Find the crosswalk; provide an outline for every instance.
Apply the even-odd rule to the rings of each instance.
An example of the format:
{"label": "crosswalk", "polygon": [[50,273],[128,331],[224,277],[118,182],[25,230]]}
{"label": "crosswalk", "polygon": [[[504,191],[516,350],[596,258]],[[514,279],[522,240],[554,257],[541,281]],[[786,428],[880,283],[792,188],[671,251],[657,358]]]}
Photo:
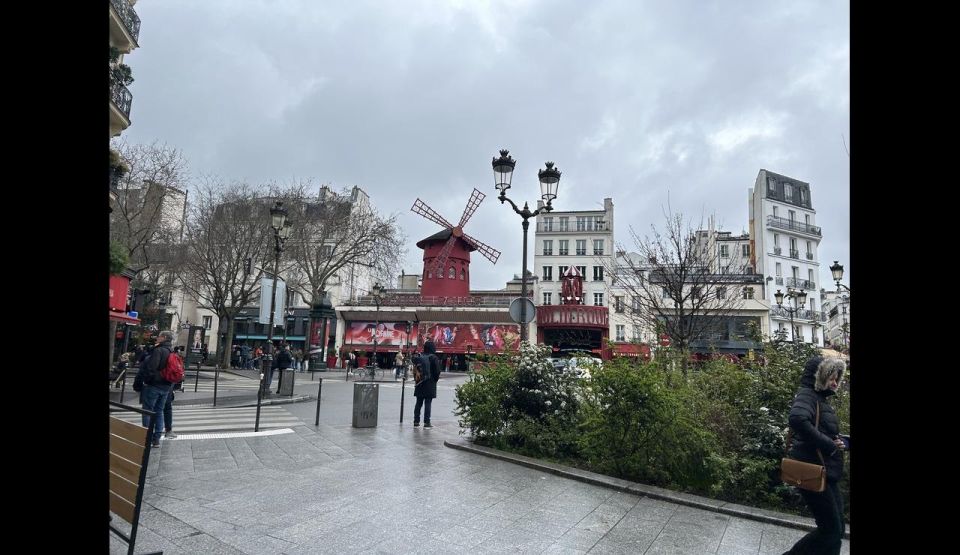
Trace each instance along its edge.
{"label": "crosswalk", "polygon": [[[232,390],[242,390],[256,392],[260,384],[259,380],[242,377],[229,374],[221,373],[217,385],[217,391]],[[196,380],[195,375],[188,374],[183,383],[183,391],[193,392],[196,384],[196,391],[212,393],[214,390],[214,373],[201,372],[199,381]],[[276,376],[273,383],[276,384]]]}
{"label": "crosswalk", "polygon": [[[178,434],[229,431],[253,431],[256,417],[256,407],[239,407],[235,408],[219,407],[189,408],[173,405],[173,430]],[[261,407],[259,429],[264,430],[291,427],[305,424],[282,406],[265,405]],[[112,411],[111,415],[130,423],[141,424],[141,416],[131,411]]]}

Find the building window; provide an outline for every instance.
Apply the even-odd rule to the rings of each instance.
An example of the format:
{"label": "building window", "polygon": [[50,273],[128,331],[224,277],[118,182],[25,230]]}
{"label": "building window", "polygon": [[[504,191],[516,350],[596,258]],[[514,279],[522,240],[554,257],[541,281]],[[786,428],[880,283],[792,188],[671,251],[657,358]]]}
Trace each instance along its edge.
{"label": "building window", "polygon": [[454,267],[450,267],[449,270],[448,275],[449,279],[456,279],[456,272]]}
{"label": "building window", "polygon": [[816,310],[815,305],[815,298],[813,298],[812,295],[809,299],[809,309],[810,311],[814,311]]}
{"label": "building window", "polygon": [[775,192],[776,188],[776,182],[774,178],[770,177],[767,181],[767,188],[768,192]]}
{"label": "building window", "polygon": [[593,266],[593,281],[603,281],[603,274],[604,266]]}
{"label": "building window", "polygon": [[594,293],[594,306],[603,306],[603,293]]}
{"label": "building window", "polygon": [[798,194],[799,203],[802,205],[806,205],[806,192],[804,188],[798,188],[797,192]]}
{"label": "building window", "polygon": [[773,214],[774,217],[778,217],[778,208],[777,206],[773,206],[772,208]]}
{"label": "building window", "polygon": [[782,266],[780,262],[776,262],[778,263],[775,263],[775,269],[776,277],[782,277]]}
{"label": "building window", "polygon": [[743,299],[754,299],[754,288],[752,287],[744,287],[743,292]]}
{"label": "building window", "polygon": [[809,214],[805,214],[805,223],[808,227],[810,224],[810,216]]}
{"label": "building window", "polygon": [[624,311],[624,305],[623,296],[615,296],[615,311],[618,313],[623,313]]}
{"label": "building window", "polygon": [[695,286],[691,288],[691,299],[694,300],[701,300],[703,297],[702,289],[699,287]]}
{"label": "building window", "polygon": [[667,299],[671,297],[670,296],[668,288],[664,287],[663,289],[662,287],[662,297],[663,299]]}
{"label": "building window", "polygon": [[569,240],[559,240],[559,256],[567,256],[569,253]]}
{"label": "building window", "polygon": [[748,244],[743,244],[742,247],[742,255],[745,257],[749,257],[750,253],[750,245]]}
{"label": "building window", "polygon": [[795,221],[795,211],[791,210],[789,210],[788,213],[788,218],[791,223]]}
{"label": "building window", "polygon": [[586,239],[582,240],[576,240],[576,255],[586,255]]}
{"label": "building window", "polygon": [[544,240],[543,243],[543,255],[552,255],[553,253],[553,241],[551,240]]}
{"label": "building window", "polygon": [[790,183],[785,183],[784,186],[784,196],[786,200],[791,201],[793,200],[793,187]]}
{"label": "building window", "polygon": [[203,316],[202,319],[202,323],[203,327],[207,330],[210,330],[212,327],[212,316]]}
{"label": "building window", "polygon": [[635,313],[639,312],[640,306],[640,300],[638,297],[634,296],[632,298],[632,311]]}
{"label": "building window", "polygon": [[465,280],[465,270],[463,269],[461,269],[460,274],[460,280]]}
{"label": "building window", "polygon": [[779,248],[779,234],[774,233],[774,244],[775,248]]}
{"label": "building window", "polygon": [[584,216],[576,216],[576,231],[587,231],[587,218]]}
{"label": "building window", "polygon": [[567,217],[559,217],[559,231],[568,231],[569,229],[569,218]]}
{"label": "building window", "polygon": [[427,274],[427,279],[432,279],[432,271],[428,271]]}
{"label": "building window", "polygon": [[584,278],[584,280],[586,276],[585,269],[587,267],[583,266],[576,266],[579,271],[580,276]]}
{"label": "building window", "polygon": [[792,277],[795,281],[799,279],[799,267],[795,266],[791,266],[792,273]]}
{"label": "building window", "polygon": [[604,241],[601,239],[595,239],[593,242],[594,255],[604,255]]}
{"label": "building window", "polygon": [[642,337],[641,336],[641,330],[639,325],[634,324],[633,327],[633,340],[636,341],[640,341]]}
{"label": "building window", "polygon": [[562,265],[558,266],[558,279],[562,279],[564,275],[565,275],[568,268],[568,266],[567,266]]}
{"label": "building window", "polygon": [[553,218],[551,217],[544,217],[543,219],[543,223],[542,230],[548,232],[553,231]]}
{"label": "building window", "polygon": [[727,245],[720,245],[720,257],[723,258],[729,258],[729,246]]}
{"label": "building window", "polygon": [[625,325],[616,324],[616,340],[621,342],[625,341]]}
{"label": "building window", "polygon": [[598,216],[594,217],[594,224],[595,230],[599,231],[603,231],[604,223],[603,216]]}
{"label": "building window", "polygon": [[552,281],[552,266],[543,266],[542,269],[542,279],[545,281]]}
{"label": "building window", "polygon": [[808,289],[814,289],[814,272],[812,269],[808,269]]}
{"label": "building window", "polygon": [[552,303],[552,292],[543,292],[543,305],[551,305]]}
{"label": "building window", "polygon": [[726,299],[726,287],[718,287],[716,290],[716,298],[720,300],[725,299]]}

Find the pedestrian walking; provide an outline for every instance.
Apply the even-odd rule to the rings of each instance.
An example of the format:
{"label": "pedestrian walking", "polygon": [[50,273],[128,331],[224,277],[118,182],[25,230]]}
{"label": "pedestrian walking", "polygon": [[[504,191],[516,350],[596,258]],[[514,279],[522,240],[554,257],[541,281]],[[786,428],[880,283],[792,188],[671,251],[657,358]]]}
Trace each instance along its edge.
{"label": "pedestrian walking", "polygon": [[424,343],[423,352],[416,361],[417,369],[415,376],[416,381],[414,395],[417,399],[414,408],[414,420],[413,427],[420,426],[421,407],[424,407],[423,418],[424,428],[432,427],[431,420],[431,409],[432,401],[437,395],[437,381],[440,377],[441,367],[440,361],[436,354],[436,349],[432,340],[428,340]]}
{"label": "pedestrian walking", "polygon": [[163,417],[165,430],[164,437],[166,439],[174,439],[178,436],[173,431],[173,411],[172,407],[175,397],[174,390],[182,390],[182,382],[175,383],[169,393],[164,408]]}
{"label": "pedestrian walking", "polygon": [[404,362],[404,358],[402,352],[398,352],[396,356],[394,361],[395,371],[395,381],[400,378],[400,376],[403,366]]}
{"label": "pedestrian walking", "polygon": [[[152,447],[159,447],[163,423],[163,413],[167,397],[173,385],[162,377],[160,371],[166,366],[167,360],[172,352],[172,343],[174,339],[174,332],[165,329],[158,334],[158,343],[141,365],[138,377],[142,383],[141,401],[143,409],[154,412],[156,416],[152,436]],[[149,419],[148,415],[143,415],[142,421],[143,427],[149,427]]]}
{"label": "pedestrian walking", "polygon": [[826,487],[821,493],[802,489],[798,490],[815,518],[817,528],[804,536],[786,553],[793,554],[815,553],[837,555],[840,551],[845,528],[843,501],[838,485],[843,469],[844,451],[848,448],[840,435],[839,422],[835,410],[827,400],[836,393],[842,380],[846,366],[842,359],[814,357],[806,363],[800,385],[790,410],[789,423],[792,433],[792,445],[788,456],[793,459],[814,464],[823,464],[826,469]]}

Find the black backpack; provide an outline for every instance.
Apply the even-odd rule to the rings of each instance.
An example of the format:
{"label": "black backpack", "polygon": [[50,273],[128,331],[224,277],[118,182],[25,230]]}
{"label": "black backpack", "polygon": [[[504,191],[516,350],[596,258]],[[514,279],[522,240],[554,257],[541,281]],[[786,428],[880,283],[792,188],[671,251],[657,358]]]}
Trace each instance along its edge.
{"label": "black backpack", "polygon": [[428,358],[430,362],[431,378],[436,381],[440,379],[441,371],[441,366],[440,359],[435,354],[431,353]]}

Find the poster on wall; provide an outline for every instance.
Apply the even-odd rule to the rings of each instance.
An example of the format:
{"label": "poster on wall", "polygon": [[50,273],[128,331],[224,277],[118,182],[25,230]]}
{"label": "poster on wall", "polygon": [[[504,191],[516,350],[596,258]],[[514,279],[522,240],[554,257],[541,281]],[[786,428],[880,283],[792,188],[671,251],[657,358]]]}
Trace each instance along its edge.
{"label": "poster on wall", "polygon": [[[373,322],[350,322],[345,332],[344,343],[358,345],[373,345],[375,335],[378,345],[401,347],[407,343],[406,322],[381,322],[377,324]],[[417,328],[413,325],[410,335],[410,343],[416,345],[418,338]]]}
{"label": "poster on wall", "polygon": [[474,352],[514,350],[518,348],[520,336],[519,331],[519,326],[512,324],[447,323],[426,324],[423,340],[431,339],[439,351]]}

